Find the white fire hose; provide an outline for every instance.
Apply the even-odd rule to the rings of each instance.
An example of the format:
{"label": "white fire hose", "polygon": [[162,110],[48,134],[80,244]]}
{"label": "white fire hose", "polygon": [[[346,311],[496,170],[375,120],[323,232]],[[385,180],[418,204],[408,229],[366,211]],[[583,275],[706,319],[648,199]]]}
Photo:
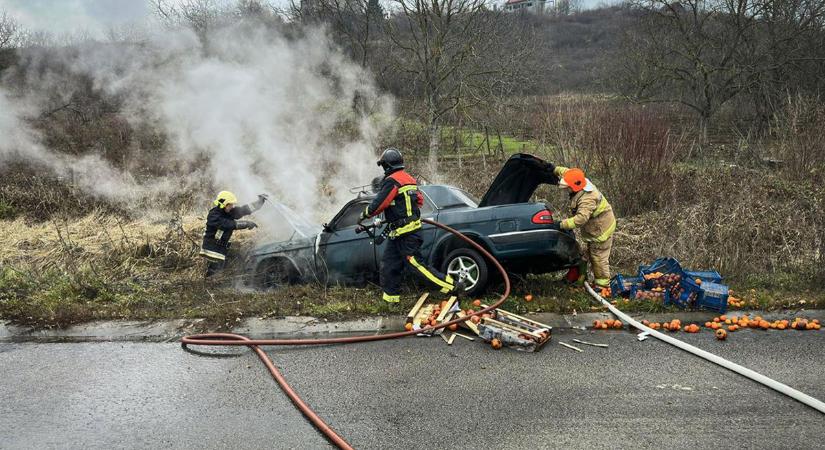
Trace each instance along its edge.
{"label": "white fire hose", "polygon": [[761,374],[691,345],[648,327],[635,320],[615,307],[593,290],[589,284],[584,283],[588,293],[603,304],[616,316],[627,323],[649,335],[732,371],[751,379],[790,397],[813,408],[825,415],[825,403],[819,400]]}

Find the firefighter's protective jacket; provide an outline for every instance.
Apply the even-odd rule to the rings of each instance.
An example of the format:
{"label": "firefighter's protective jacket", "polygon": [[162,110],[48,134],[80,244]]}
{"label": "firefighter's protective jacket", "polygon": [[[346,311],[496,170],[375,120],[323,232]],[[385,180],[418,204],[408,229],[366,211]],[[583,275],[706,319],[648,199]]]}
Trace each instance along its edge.
{"label": "firefighter's protective jacket", "polygon": [[216,206],[209,210],[207,217],[206,226],[200,255],[214,261],[224,261],[232,234],[237,227],[236,220],[250,214],[254,211],[253,207],[248,205],[234,207],[228,214],[223,208]]}
{"label": "firefighter's protective jacket", "polygon": [[422,228],[420,217],[420,208],[424,203],[423,195],[418,189],[416,179],[403,170],[399,169],[387,175],[382,182],[378,194],[367,207],[365,213],[365,217],[372,217],[384,212],[386,221],[391,228],[390,239]]}
{"label": "firefighter's protective jacket", "polygon": [[[564,229],[580,229],[582,239],[586,242],[605,242],[612,236],[616,226],[616,220],[611,207],[606,198],[588,179],[584,189],[570,196],[570,217],[562,221],[560,227]],[[557,165],[554,173],[561,178],[568,168]]]}

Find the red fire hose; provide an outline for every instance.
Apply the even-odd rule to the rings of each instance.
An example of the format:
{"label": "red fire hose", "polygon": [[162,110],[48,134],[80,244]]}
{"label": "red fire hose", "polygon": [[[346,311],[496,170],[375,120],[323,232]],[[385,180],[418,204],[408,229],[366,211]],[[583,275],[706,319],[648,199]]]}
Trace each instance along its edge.
{"label": "red fire hose", "polygon": [[[317,339],[251,339],[241,335],[226,333],[218,333],[202,334],[183,337],[181,341],[182,346],[195,345],[218,346],[248,346],[255,352],[285,393],[302,413],[332,442],[341,449],[353,449],[350,445],[317,415],[298,395],[290,386],[273,362],[260,347],[272,345],[309,345],[342,344],[385,340],[411,336],[421,332],[417,330],[376,335]],[[481,246],[459,232],[447,226],[428,219],[421,220],[442,229],[458,237],[473,247],[493,263],[502,275],[505,287],[504,292],[498,300],[488,307],[471,314],[480,315],[489,312],[499,307],[510,294],[510,281],[506,272],[499,262],[487,251]],[[469,319],[465,317],[440,324],[433,327],[427,327],[429,331],[443,328]]]}

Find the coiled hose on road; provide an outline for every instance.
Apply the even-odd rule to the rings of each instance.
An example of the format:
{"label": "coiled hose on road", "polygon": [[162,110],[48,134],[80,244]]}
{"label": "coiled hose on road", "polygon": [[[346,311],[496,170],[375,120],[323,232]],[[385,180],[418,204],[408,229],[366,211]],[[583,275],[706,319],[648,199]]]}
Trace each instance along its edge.
{"label": "coiled hose on road", "polygon": [[[273,362],[259,346],[344,344],[375,341],[400,338],[420,334],[419,330],[407,331],[376,335],[333,338],[311,339],[251,339],[241,335],[229,333],[215,333],[186,336],[181,339],[181,346],[248,346],[255,352],[285,393],[302,413],[333,443],[341,449],[352,449],[353,447],[318,416],[298,395],[291,387]],[[504,281],[504,292],[496,302],[486,308],[471,314],[479,315],[492,311],[499,307],[509,296],[511,287],[509,278],[506,272],[499,262],[487,251],[481,246],[456,230],[444,225],[428,219],[422,219],[422,222],[435,226],[451,233],[477,250],[492,263],[501,274]],[[464,317],[440,324],[433,327],[427,327],[430,331],[443,328],[466,321],[469,317]]]}

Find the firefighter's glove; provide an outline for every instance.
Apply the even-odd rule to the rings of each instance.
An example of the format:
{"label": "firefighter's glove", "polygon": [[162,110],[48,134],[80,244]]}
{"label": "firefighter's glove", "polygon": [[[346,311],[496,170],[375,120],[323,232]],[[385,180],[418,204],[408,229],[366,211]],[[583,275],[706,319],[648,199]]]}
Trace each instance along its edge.
{"label": "firefighter's glove", "polygon": [[268,200],[268,196],[265,194],[260,194],[259,193],[258,198],[255,202],[253,202],[251,206],[253,210],[257,210],[256,211],[262,207],[264,203]]}
{"label": "firefighter's glove", "polygon": [[249,220],[240,220],[236,221],[236,228],[239,229],[253,229],[257,227],[257,224]]}

